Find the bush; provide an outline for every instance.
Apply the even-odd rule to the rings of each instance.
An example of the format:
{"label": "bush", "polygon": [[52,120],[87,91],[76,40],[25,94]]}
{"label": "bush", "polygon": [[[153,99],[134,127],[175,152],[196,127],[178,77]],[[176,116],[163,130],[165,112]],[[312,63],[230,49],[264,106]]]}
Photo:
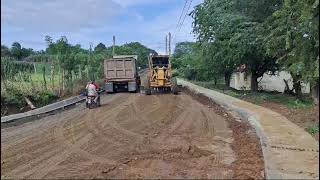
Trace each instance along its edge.
{"label": "bush", "polygon": [[319,133],[319,124],[315,125],[314,125],[307,128],[307,131],[312,135],[316,135],[314,134]]}

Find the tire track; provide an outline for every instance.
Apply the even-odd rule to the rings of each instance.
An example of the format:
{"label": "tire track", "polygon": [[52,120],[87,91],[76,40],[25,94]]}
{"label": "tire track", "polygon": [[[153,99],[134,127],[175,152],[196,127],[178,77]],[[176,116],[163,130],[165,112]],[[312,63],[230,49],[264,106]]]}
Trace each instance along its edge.
{"label": "tire track", "polygon": [[[15,139],[13,144],[8,140],[3,142],[6,148],[1,148],[1,152],[4,156],[5,162],[1,167],[5,172],[6,177],[15,178],[116,178],[138,177],[151,178],[157,177],[166,178],[210,178],[214,177],[225,178],[231,177],[232,171],[229,167],[228,160],[233,156],[232,152],[225,151],[230,144],[220,141],[216,141],[216,121],[224,121],[212,111],[183,93],[177,96],[167,94],[147,96],[139,94],[129,94],[121,93],[113,97],[106,103],[110,96],[102,97],[102,107],[89,110],[83,107],[66,116],[56,115],[46,118],[53,122],[43,126],[39,125],[35,126],[44,128],[41,132],[34,131],[25,137],[17,132],[11,133]],[[229,131],[228,127],[217,125],[224,130]],[[17,160],[18,154],[22,154],[23,159]],[[28,154],[25,150],[32,152]],[[11,131],[16,130],[12,127]],[[11,164],[8,164],[9,159]]]}

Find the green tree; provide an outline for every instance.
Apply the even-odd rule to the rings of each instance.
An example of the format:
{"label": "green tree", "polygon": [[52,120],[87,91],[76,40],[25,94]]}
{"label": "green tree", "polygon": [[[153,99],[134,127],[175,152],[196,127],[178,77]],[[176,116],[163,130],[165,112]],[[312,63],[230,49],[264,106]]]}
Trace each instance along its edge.
{"label": "green tree", "polygon": [[278,59],[279,62],[289,71],[293,78],[295,95],[301,98],[301,81],[311,82],[312,87],[319,88],[319,0],[284,0],[284,4],[267,21],[269,33],[265,38],[267,53]]}
{"label": "green tree", "polygon": [[1,45],[1,57],[10,57],[11,55],[10,49],[6,46],[5,45]]}
{"label": "green tree", "polygon": [[33,54],[34,54],[34,53],[33,49],[30,48],[26,49],[28,48],[24,48],[19,44],[21,43],[16,42],[15,41],[12,45],[10,52],[11,50],[11,55],[18,60],[22,60],[22,59],[27,57]]}
{"label": "green tree", "polygon": [[[118,55],[138,55],[138,63],[137,61],[138,66],[142,67],[143,68],[147,67],[148,63],[148,57],[150,53],[152,53],[156,54],[157,52],[154,50],[150,49],[138,42],[130,42],[132,43],[128,43],[121,46],[116,46],[115,49],[115,54]],[[112,47],[109,47],[107,51],[112,52]]]}
{"label": "green tree", "polygon": [[[264,51],[262,33],[263,19],[271,15],[273,11],[274,2],[270,3],[267,1],[257,1],[243,0],[239,1],[233,0],[205,0],[202,4],[198,5],[191,14],[194,19],[193,30],[197,35],[199,43],[202,45],[204,53],[204,58],[211,71],[217,71],[224,75],[226,87],[230,87],[230,79],[231,75],[238,66],[242,64],[246,64],[252,75],[251,87],[254,92],[258,89],[258,84],[257,79],[262,76],[265,72],[270,71],[275,72],[278,68],[275,59],[267,55]],[[266,8],[267,10],[261,12],[262,7]]]}
{"label": "green tree", "polygon": [[34,54],[34,52],[32,48],[27,48],[29,49],[25,48],[22,48],[21,51],[21,58],[25,58],[33,54]]}
{"label": "green tree", "polygon": [[11,47],[11,52],[13,57],[19,60],[21,59],[22,55],[21,51],[21,47],[20,43],[16,42],[14,42]]}
{"label": "green tree", "polygon": [[99,43],[94,49],[95,52],[100,53],[106,50],[107,49],[105,45],[103,43]]}
{"label": "green tree", "polygon": [[200,68],[200,63],[201,55],[199,46],[196,43],[192,42],[179,42],[181,43],[177,43],[172,57],[171,59],[172,65],[174,70],[178,70],[180,75],[190,80],[201,79],[201,75],[200,75],[202,72]]}

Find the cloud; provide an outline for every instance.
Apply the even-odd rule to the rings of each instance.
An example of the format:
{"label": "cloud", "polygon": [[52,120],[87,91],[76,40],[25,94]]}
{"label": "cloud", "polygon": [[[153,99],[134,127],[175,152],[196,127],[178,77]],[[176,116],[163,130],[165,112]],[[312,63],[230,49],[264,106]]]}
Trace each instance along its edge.
{"label": "cloud", "polygon": [[113,0],[117,3],[124,7],[134,6],[143,5],[154,4],[158,4],[165,3],[171,1],[178,1],[176,0]]}
{"label": "cloud", "polygon": [[32,30],[47,32],[64,32],[77,31],[81,28],[86,27],[92,27],[99,26],[99,23],[104,22],[108,22],[112,20],[112,18],[118,16],[122,12],[123,8],[118,4],[110,0],[58,0],[49,1],[35,0],[26,1],[14,0],[1,1],[1,25],[10,26],[23,27],[25,31]]}
{"label": "cloud", "polygon": [[[174,34],[179,17],[184,4],[183,0],[84,0],[79,0],[75,1],[69,0],[30,0],[26,1],[14,0],[5,0],[1,2],[1,23],[2,27],[1,32],[2,43],[10,45],[15,41],[19,41],[23,46],[33,48],[39,50],[45,48],[44,35],[50,35],[54,39],[58,39],[63,35],[67,36],[70,43],[75,44],[81,44],[84,48],[88,48],[91,41],[95,46],[100,42],[108,45],[112,45],[112,36],[116,35],[116,44],[137,41],[161,53],[164,53],[165,48],[165,35],[170,31],[174,37],[173,47],[175,42],[184,41],[195,41],[191,32],[192,17],[187,16],[184,23],[180,31]],[[204,0],[194,0],[189,11],[197,4]]]}

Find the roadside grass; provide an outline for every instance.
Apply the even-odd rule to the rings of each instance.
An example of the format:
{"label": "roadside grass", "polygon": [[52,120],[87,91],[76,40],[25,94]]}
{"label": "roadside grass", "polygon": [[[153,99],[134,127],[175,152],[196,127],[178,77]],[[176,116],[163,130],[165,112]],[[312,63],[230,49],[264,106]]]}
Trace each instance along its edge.
{"label": "roadside grass", "polygon": [[243,92],[236,90],[230,90],[225,92],[227,94],[253,103],[256,104],[260,105],[265,102],[271,102],[284,105],[290,108],[300,109],[301,108],[308,108],[313,106],[313,101],[311,97],[305,96],[304,96],[302,100],[296,99],[295,97],[281,93],[277,92],[267,92],[263,91],[257,92],[251,92],[249,91]]}
{"label": "roadside grass", "polygon": [[26,103],[25,98],[26,97],[37,107],[41,107],[57,101],[57,100],[66,98],[75,94],[80,94],[85,88],[86,82],[86,78],[79,78],[75,79],[71,82],[65,82],[65,90],[61,97],[60,90],[61,88],[59,84],[59,75],[55,75],[54,80],[54,88],[52,85],[52,81],[50,75],[45,75],[46,81],[46,87],[45,85],[42,73],[35,73],[29,75],[31,76],[24,78],[18,76],[11,80],[1,80],[1,116],[7,115],[13,113],[23,112],[29,109]]}
{"label": "roadside grass", "polygon": [[315,124],[317,125],[309,126],[307,129],[307,131],[312,135],[316,135],[314,134],[319,133],[319,124]]}
{"label": "roadside grass", "polygon": [[210,81],[206,82],[196,81],[191,81],[194,83],[198,85],[206,88],[215,90],[222,93],[238,98],[244,100],[248,101],[255,104],[260,105],[265,102],[273,102],[279,104],[285,105],[289,108],[308,108],[313,106],[313,102],[312,98],[308,96],[304,96],[302,100],[297,99],[294,97],[290,95],[285,94],[278,92],[272,92],[262,91],[254,92],[243,90],[244,91],[234,89],[224,90],[224,86],[223,81],[221,81],[216,84],[213,83],[215,82]]}
{"label": "roadside grass", "polygon": [[[256,92],[236,90],[237,89],[232,89],[224,90],[224,84],[223,80],[216,83],[210,81],[206,82],[196,81],[191,81],[193,83],[206,88],[215,90],[222,93],[250,102],[254,104],[261,105],[274,110],[275,111],[280,113],[285,116],[291,121],[304,129],[313,136],[316,136],[317,133],[319,133],[319,117],[320,116],[316,115],[318,110],[315,106],[311,97],[307,95],[303,96],[302,100],[296,99],[294,96],[285,94],[278,92],[272,92],[260,91]],[[273,103],[277,105],[275,106],[269,107],[269,103]]]}

